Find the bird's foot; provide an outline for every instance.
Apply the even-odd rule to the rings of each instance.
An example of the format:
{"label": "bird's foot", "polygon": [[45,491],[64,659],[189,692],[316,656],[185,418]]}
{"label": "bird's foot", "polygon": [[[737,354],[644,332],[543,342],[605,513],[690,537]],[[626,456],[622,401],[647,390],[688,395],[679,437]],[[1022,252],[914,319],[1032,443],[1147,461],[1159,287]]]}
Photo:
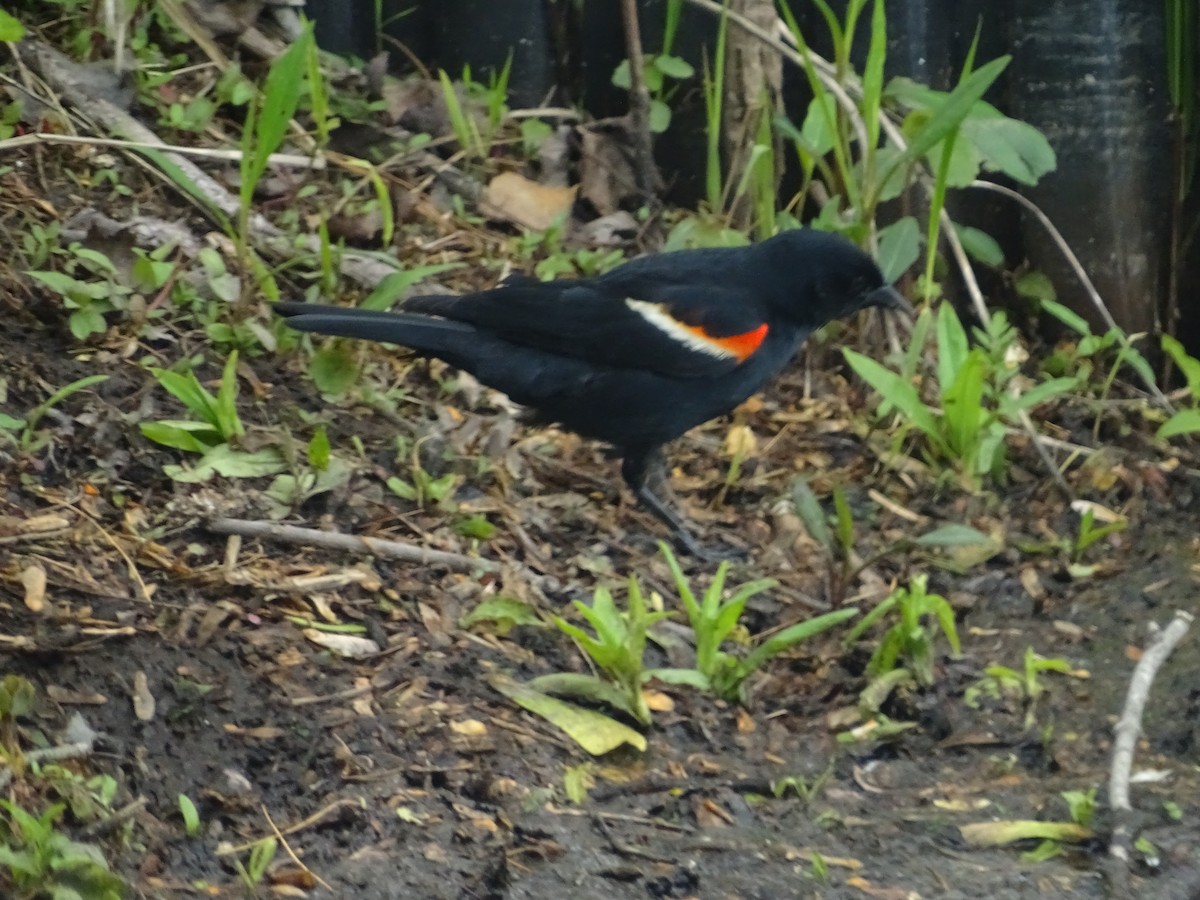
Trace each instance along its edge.
{"label": "bird's foot", "polygon": [[722,543],[701,543],[690,531],[676,529],[673,534],[674,543],[679,550],[696,559],[706,563],[734,562],[744,560],[749,557],[749,551],[744,548]]}

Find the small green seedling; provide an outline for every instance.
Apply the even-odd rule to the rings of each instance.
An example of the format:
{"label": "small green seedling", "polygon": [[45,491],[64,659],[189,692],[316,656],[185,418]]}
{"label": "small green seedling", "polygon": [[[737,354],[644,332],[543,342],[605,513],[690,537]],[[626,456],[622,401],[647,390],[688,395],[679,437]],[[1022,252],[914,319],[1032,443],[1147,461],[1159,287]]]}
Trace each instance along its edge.
{"label": "small green seedling", "polygon": [[1041,682],[1040,675],[1044,672],[1056,672],[1069,675],[1074,673],[1067,661],[1060,658],[1046,658],[1036,654],[1030,646],[1025,652],[1023,670],[1019,671],[1003,666],[995,665],[985,668],[983,678],[965,692],[964,701],[969,707],[978,708],[982,697],[990,697],[997,700],[1011,700],[1024,704],[1026,709],[1024,725],[1026,729],[1031,728],[1036,721],[1036,705],[1041,696],[1047,689]]}
{"label": "small green seedling", "polygon": [[50,436],[38,431],[38,426],[48,411],[74,394],[107,380],[109,375],[91,375],[77,380],[58,389],[46,400],[29,411],[24,418],[13,417],[0,412],[0,436],[11,435],[21,453],[36,453],[50,442]]}
{"label": "small green seedling", "polygon": [[242,884],[251,895],[256,894],[266,875],[268,869],[275,856],[278,845],[277,838],[269,837],[256,842],[250,851],[248,859],[245,864],[240,860],[234,860],[235,867]]}
{"label": "small green seedling", "polygon": [[576,600],[574,605],[594,631],[590,634],[582,628],[558,616],[550,617],[555,625],[574,640],[606,677],[565,673],[535,679],[529,684],[536,689],[557,693],[569,693],[581,698],[602,701],[628,714],[641,724],[649,724],[651,717],[642,689],[650,675],[644,667],[643,659],[650,626],[667,617],[669,613],[649,611],[637,579],[631,576],[628,582],[628,610],[620,611],[607,588],[601,586],[596,589],[591,606]]}
{"label": "small green seedling", "polygon": [[202,823],[199,812],[193,801],[186,794],[180,793],[178,797],[178,804],[184,825],[185,833],[189,838],[196,838],[201,832]]}
{"label": "small green seedling", "polygon": [[124,881],[111,871],[97,846],[73,841],[56,827],[65,810],[65,804],[54,804],[38,815],[33,815],[14,802],[0,797],[0,810],[7,815],[0,816],[0,871],[5,871],[17,897],[90,898],[97,900],[121,900],[128,888]]}
{"label": "small green seedling", "polygon": [[919,684],[927,687],[934,683],[934,641],[937,633],[926,619],[932,617],[950,645],[952,657],[957,658],[961,651],[953,609],[942,596],[927,593],[927,575],[913,576],[908,587],[898,588],[862,618],[845,638],[844,644],[848,649],[874,625],[894,615],[897,620],[884,633],[867,666],[867,675],[872,680],[891,675],[902,664]]}
{"label": "small green seedling", "polygon": [[694,669],[656,669],[652,676],[669,683],[687,684],[729,700],[743,700],[744,681],[770,659],[807,639],[854,617],[859,611],[855,608],[839,609],[786,628],[761,643],[743,658],[726,652],[720,648],[738,626],[747,601],[753,596],[774,586],[776,582],[769,579],[754,581],[740,587],[727,599],[723,599],[728,563],[723,561],[701,599],[697,600],[673,553],[665,542],[658,544],[671,570],[675,584],[695,637],[696,664]]}

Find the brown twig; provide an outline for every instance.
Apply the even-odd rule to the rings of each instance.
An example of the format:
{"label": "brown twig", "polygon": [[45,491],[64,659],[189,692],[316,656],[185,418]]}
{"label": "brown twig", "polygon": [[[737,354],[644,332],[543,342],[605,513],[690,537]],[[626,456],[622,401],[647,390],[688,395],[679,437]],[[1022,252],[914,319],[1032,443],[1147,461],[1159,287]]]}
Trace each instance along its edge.
{"label": "brown twig", "polygon": [[214,533],[268,539],[285,543],[302,544],[430,566],[438,566],[461,572],[482,571],[491,572],[500,571],[500,565],[493,561],[451,552],[434,550],[410,543],[292,526],[267,521],[218,518],[209,521],[207,527]]}
{"label": "brown twig", "polygon": [[636,184],[642,203],[651,205],[655,204],[658,179],[653,154],[653,143],[650,128],[650,113],[651,99],[644,75],[644,57],[636,5],[636,0],[621,0],[621,11],[626,49],[630,72],[630,90],[629,117]]}

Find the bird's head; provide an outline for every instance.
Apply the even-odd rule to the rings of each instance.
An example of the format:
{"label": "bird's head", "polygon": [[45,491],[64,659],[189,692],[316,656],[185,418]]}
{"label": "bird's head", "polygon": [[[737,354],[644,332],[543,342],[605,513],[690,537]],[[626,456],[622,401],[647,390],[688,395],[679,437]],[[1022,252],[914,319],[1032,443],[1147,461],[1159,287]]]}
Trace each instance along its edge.
{"label": "bird's head", "polygon": [[789,273],[788,284],[778,286],[775,305],[784,315],[812,328],[870,307],[880,307],[913,316],[913,308],[892,286],[888,285],[874,259],[841,235],[804,228],[787,231],[759,245],[768,256],[770,269]]}

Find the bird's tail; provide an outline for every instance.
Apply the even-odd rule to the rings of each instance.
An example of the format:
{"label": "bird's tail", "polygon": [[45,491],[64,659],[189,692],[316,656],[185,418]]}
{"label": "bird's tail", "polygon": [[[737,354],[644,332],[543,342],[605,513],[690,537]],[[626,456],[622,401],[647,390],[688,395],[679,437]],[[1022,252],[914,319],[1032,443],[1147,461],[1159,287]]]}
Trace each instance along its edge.
{"label": "bird's tail", "polygon": [[462,346],[464,338],[478,333],[472,325],[415,313],[377,311],[297,302],[282,301],[274,304],[274,310],[285,318],[288,325],[297,330],[322,334],[397,344],[431,355],[442,355],[453,352]]}

